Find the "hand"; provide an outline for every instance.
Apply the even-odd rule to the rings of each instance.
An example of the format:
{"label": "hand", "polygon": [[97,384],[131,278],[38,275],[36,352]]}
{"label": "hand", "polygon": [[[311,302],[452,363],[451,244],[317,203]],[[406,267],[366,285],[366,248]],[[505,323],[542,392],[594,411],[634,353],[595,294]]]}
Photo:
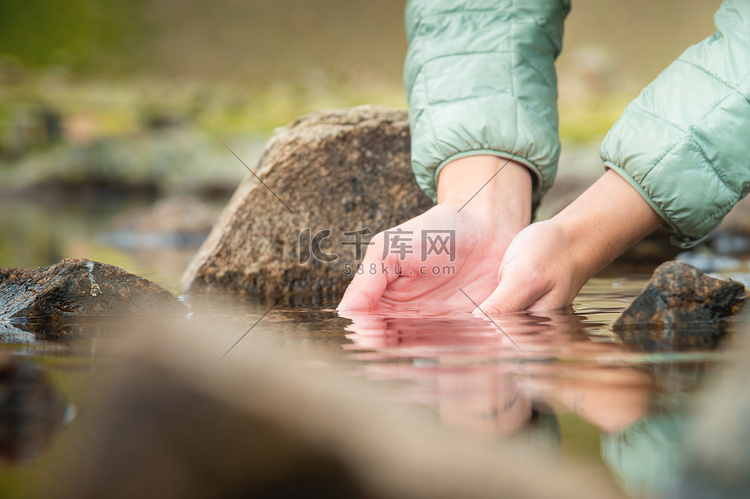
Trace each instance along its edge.
{"label": "hand", "polygon": [[[365,256],[361,270],[354,278],[338,307],[339,311],[352,310],[368,310],[407,306],[440,308],[444,310],[473,310],[475,306],[464,292],[478,304],[497,287],[497,270],[506,249],[515,235],[530,222],[531,196],[531,176],[527,168],[518,163],[493,156],[473,156],[454,161],[442,168],[438,180],[438,205],[419,216],[395,228],[375,236]],[[452,231],[456,249],[452,255],[446,252],[428,251],[422,245],[422,232],[431,230]],[[400,252],[398,243],[407,241],[410,253]],[[405,232],[394,245],[394,231],[399,229]]]}
{"label": "hand", "polygon": [[490,297],[481,304],[479,313],[495,314],[524,310],[536,312],[569,306],[585,283],[597,272],[633,244],[658,227],[663,221],[639,193],[614,171],[610,170],[569,206],[550,220],[533,224],[520,232],[506,250],[497,276],[499,284]]}

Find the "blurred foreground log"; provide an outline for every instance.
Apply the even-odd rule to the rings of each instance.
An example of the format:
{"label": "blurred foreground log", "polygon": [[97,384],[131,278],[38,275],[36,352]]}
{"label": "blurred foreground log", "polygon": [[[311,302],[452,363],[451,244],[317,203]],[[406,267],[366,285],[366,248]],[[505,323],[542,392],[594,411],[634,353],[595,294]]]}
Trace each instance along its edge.
{"label": "blurred foreground log", "polygon": [[426,409],[394,403],[381,388],[345,375],[308,356],[303,359],[254,342],[251,334],[220,360],[228,346],[216,341],[218,330],[207,339],[205,332],[183,327],[162,327],[131,354],[102,386],[86,428],[78,428],[86,443],[60,461],[62,479],[54,480],[55,496],[82,498],[155,497],[165,498],[232,497],[451,498],[579,498],[584,490],[587,497],[623,498],[617,487],[599,470],[575,467],[552,456],[538,453],[520,457],[518,451],[500,442],[477,441],[444,427]]}
{"label": "blurred foreground log", "polygon": [[696,412],[687,444],[686,464],[682,479],[682,486],[678,496],[685,499],[738,499],[750,496],[750,391],[747,386],[750,375],[750,338],[745,335],[738,338],[732,346],[732,358],[729,364],[714,371],[711,381],[704,388],[702,396],[694,406]]}

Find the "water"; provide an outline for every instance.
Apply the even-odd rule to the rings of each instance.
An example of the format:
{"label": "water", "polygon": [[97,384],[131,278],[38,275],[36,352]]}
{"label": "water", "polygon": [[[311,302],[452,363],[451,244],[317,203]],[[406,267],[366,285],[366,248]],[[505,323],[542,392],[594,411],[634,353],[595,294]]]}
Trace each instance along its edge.
{"label": "water", "polygon": [[[294,297],[276,306],[216,297],[195,297],[188,300],[193,310],[191,321],[212,332],[215,324],[226,326],[227,332],[214,334],[212,341],[227,355],[239,354],[243,345],[273,343],[292,350],[311,353],[327,368],[333,367],[343,376],[361,378],[387,389],[392,400],[424,407],[443,423],[469,437],[489,441],[514,441],[522,447],[547,449],[565,461],[584,461],[613,475],[629,493],[657,493],[668,492],[681,467],[681,445],[689,404],[708,371],[728,358],[723,349],[693,348],[665,351],[644,351],[643,345],[625,344],[609,325],[643,288],[647,274],[592,279],[575,301],[574,312],[537,316],[519,314],[491,321],[464,314],[445,315],[439,312],[405,310],[394,316],[368,314],[345,318],[333,311],[334,303],[295,306]],[[69,403],[65,418],[87,413],[90,388],[106,369],[118,344],[127,338],[128,319],[113,317],[105,320],[83,321],[40,329],[32,323],[0,324],[3,352],[40,368]],[[45,480],[46,465],[77,445],[70,427],[87,424],[85,417],[76,417],[59,429],[53,424],[41,422],[31,434],[45,434],[37,440],[18,434],[17,445],[26,446],[21,460],[1,452],[6,461],[6,471],[0,479],[0,495],[23,494],[32,483]],[[26,254],[18,264],[13,253],[1,253],[0,266],[50,264],[79,247],[89,248],[92,255],[109,256],[127,269],[134,256],[96,243],[96,234],[117,210],[102,214],[76,208],[61,218],[77,221],[69,239],[49,225],[36,225],[39,233],[18,231],[21,245],[61,238],[63,250]],[[136,270],[174,288],[180,271],[165,269],[141,256]],[[727,338],[735,335],[741,324],[728,327]],[[30,414],[43,410],[41,406],[25,406]],[[45,219],[43,209],[37,212],[37,222]],[[15,213],[18,220],[29,220],[27,215]],[[5,216],[7,228],[12,217]],[[617,275],[616,267],[607,273]]]}

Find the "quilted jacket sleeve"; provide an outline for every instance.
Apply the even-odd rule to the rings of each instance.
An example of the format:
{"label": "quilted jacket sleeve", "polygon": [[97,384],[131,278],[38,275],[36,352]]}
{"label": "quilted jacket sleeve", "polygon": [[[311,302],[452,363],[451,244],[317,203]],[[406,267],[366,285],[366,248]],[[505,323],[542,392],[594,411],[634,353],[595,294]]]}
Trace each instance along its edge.
{"label": "quilted jacket sleeve", "polygon": [[748,193],[750,186],[750,103],[750,3],[746,0],[726,0],[715,15],[716,33],[700,43],[689,48],[631,103],[606,137],[600,149],[600,154],[607,167],[615,170],[633,185],[675,232],[673,242],[683,247],[690,247],[703,241],[735,204]]}
{"label": "quilted jacket sleeve", "polygon": [[404,70],[404,80],[409,102],[413,168],[418,184],[431,198],[436,199],[436,179],[440,168],[452,160],[469,155],[490,154],[514,159],[528,166],[535,174],[534,201],[538,202],[554,180],[560,148],[558,135],[557,86],[554,62],[561,50],[564,19],[570,8],[570,0],[410,0],[406,9],[406,24],[409,47]]}

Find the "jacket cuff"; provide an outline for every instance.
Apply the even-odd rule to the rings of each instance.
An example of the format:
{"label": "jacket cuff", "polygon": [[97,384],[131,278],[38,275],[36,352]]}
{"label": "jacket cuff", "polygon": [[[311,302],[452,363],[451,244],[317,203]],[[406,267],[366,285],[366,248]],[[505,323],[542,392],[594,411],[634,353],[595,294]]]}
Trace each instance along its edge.
{"label": "jacket cuff", "polygon": [[[560,150],[560,145],[557,131],[543,118],[526,109],[510,95],[503,94],[456,102],[449,102],[431,106],[416,115],[410,115],[412,142],[412,165],[417,183],[434,201],[437,197],[437,176],[444,165],[462,157],[487,154],[514,160],[526,166],[533,174],[532,202],[536,206],[554,182]],[[457,127],[456,116],[468,116],[475,118],[463,121]]]}
{"label": "jacket cuff", "polygon": [[659,203],[655,202],[649,194],[646,188],[640,183],[624,169],[609,161],[605,161],[604,164],[605,169],[610,169],[616,172],[632,186],[648,203],[651,207],[664,221],[667,226],[673,231],[673,235],[669,241],[674,245],[683,248],[691,248],[703,242],[708,238],[708,233],[698,237],[692,237],[683,233],[664,211]]}

